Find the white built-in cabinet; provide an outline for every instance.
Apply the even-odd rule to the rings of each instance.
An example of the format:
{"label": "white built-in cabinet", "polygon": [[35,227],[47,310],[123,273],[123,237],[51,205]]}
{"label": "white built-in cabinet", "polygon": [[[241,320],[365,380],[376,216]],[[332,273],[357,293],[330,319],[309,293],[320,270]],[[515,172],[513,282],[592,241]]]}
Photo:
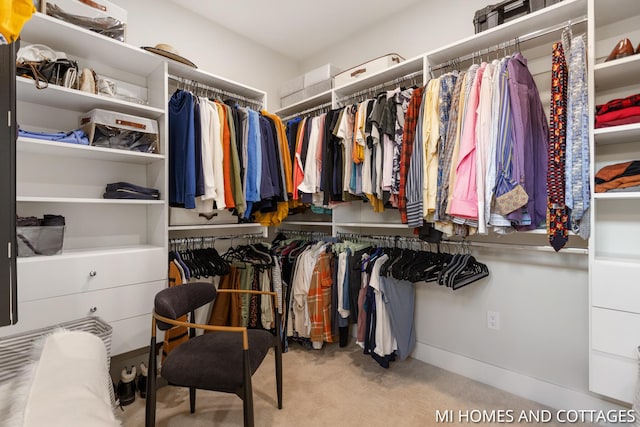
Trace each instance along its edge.
{"label": "white built-in cabinet", "polygon": [[[63,250],[59,255],[17,258],[18,294],[18,321],[17,325],[0,328],[0,337],[90,316],[98,316],[113,327],[111,354],[116,355],[144,347],[150,340],[151,314],[155,293],[167,286],[167,253],[170,234],[178,232],[192,234],[216,232],[237,233],[244,227],[264,232],[264,228],[253,224],[238,226],[231,217],[228,224],[203,225],[196,222],[180,227],[169,227],[168,187],[168,122],[167,103],[176,86],[170,76],[182,77],[222,90],[266,103],[266,93],[173,61],[36,12],[21,33],[21,45],[44,44],[78,61],[81,68],[92,68],[98,75],[110,78],[147,103],[132,102],[53,85],[39,91],[30,79],[17,77],[17,123],[27,130],[53,132],[73,130],[80,126],[80,115],[97,108],[124,113],[159,121],[159,152],[151,154],[22,138],[16,142],[16,211],[19,216],[63,215],[66,220]],[[161,190],[160,200],[116,200],[103,198],[106,183],[124,181]]]}
{"label": "white built-in cabinet", "polygon": [[[475,61],[494,59],[514,50],[505,46],[517,37],[532,36],[520,46],[537,85],[548,117],[550,100],[551,68],[551,44],[559,39],[562,27],[571,23],[574,34],[586,33],[588,41],[588,71],[591,120],[591,177],[601,167],[609,164],[640,159],[640,124],[593,130],[593,116],[595,105],[640,92],[640,54],[607,63],[603,62],[618,41],[628,36],[636,47],[640,42],[640,2],[633,0],[610,1],[604,0],[564,0],[557,4],[403,62],[378,73],[323,93],[276,111],[282,118],[331,102],[334,107],[342,106],[341,99],[365,90],[419,71],[424,73],[423,83],[428,82],[430,70],[450,60],[476,53]],[[589,291],[590,346],[583,351],[590,353],[589,387],[592,392],[624,402],[633,402],[638,367],[637,348],[640,344],[640,286],[637,279],[640,271],[640,193],[606,193],[592,195],[591,237],[588,243],[571,234],[568,247],[589,248]],[[357,202],[337,206],[333,211],[332,232],[402,235],[408,235],[413,231],[402,225],[396,211],[374,214],[369,205]],[[543,229],[492,240],[491,236],[480,239],[506,243],[513,241],[536,245],[547,245],[546,233]],[[350,102],[365,98],[356,96]]]}
{"label": "white built-in cabinet", "polygon": [[[638,347],[640,343],[640,247],[640,192],[625,193],[594,193],[592,201],[592,233],[590,243],[590,390],[626,402],[633,402],[638,374]],[[620,39],[629,38],[636,47],[640,41],[640,3],[632,0],[616,1],[615,6],[604,0],[590,0],[589,5],[591,41],[589,45],[590,85],[590,110],[594,116],[595,106],[617,98],[623,98],[640,92],[640,54],[607,62],[603,62]],[[608,128],[592,129],[593,175],[602,167],[611,164],[640,159],[640,124],[623,125]]]}

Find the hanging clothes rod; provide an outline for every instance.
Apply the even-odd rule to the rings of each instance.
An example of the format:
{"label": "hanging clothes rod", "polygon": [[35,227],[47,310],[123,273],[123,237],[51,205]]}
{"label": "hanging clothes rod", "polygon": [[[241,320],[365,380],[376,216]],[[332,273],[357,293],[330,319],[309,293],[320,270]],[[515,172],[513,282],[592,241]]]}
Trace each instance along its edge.
{"label": "hanging clothes rod", "polygon": [[[423,75],[423,71],[421,70],[392,80],[384,83],[373,86],[368,88],[343,97],[338,100],[338,104],[344,106],[345,101],[367,95],[375,94],[379,91],[385,88],[392,86],[397,86],[406,81],[415,79]],[[417,81],[415,85],[418,85]]]}
{"label": "hanging clothes rod", "polygon": [[195,88],[197,90],[201,90],[213,92],[222,96],[246,103],[251,104],[260,108],[263,106],[263,101],[246,97],[238,94],[221,89],[186,78],[169,74],[168,77],[169,79],[174,81],[187,87]]}
{"label": "hanging clothes rod", "polygon": [[282,121],[285,122],[293,118],[297,117],[311,115],[309,114],[317,111],[321,111],[330,109],[332,106],[332,102],[326,102],[328,103],[321,104],[310,108],[282,118]]}
{"label": "hanging clothes rod", "polygon": [[278,228],[277,231],[288,235],[299,236],[312,237],[323,237],[328,236],[330,235],[326,232],[318,231],[296,230],[286,229],[282,228]]}
{"label": "hanging clothes rod", "polygon": [[[488,248],[504,250],[523,250],[549,252],[556,252],[551,246],[531,245],[503,243],[478,242],[466,240],[443,240],[440,244],[451,245],[457,245],[465,247],[473,247]],[[434,243],[429,242],[416,238],[399,236],[371,235],[352,233],[345,233],[337,232],[339,238],[366,239],[376,240],[387,243],[392,243],[396,246],[400,243],[418,243],[422,245],[433,245]],[[566,248],[558,252],[564,254],[571,254],[588,255],[588,248]]]}
{"label": "hanging clothes rod", "polygon": [[510,47],[517,46],[521,43],[536,39],[574,25],[576,25],[587,21],[587,16],[585,15],[574,20],[570,20],[564,23],[542,29],[520,36],[514,38],[506,42],[465,55],[455,58],[453,58],[446,62],[434,66],[430,66],[429,69],[431,75],[433,78],[433,72],[445,68],[454,66],[466,61],[475,59],[484,55],[489,55],[497,51],[504,50]]}
{"label": "hanging clothes rod", "polygon": [[232,235],[208,236],[195,237],[177,238],[173,238],[169,239],[169,245],[183,245],[196,244],[203,245],[207,243],[213,243],[217,240],[251,239],[261,239],[265,238],[264,234],[260,233],[250,233],[246,234]]}

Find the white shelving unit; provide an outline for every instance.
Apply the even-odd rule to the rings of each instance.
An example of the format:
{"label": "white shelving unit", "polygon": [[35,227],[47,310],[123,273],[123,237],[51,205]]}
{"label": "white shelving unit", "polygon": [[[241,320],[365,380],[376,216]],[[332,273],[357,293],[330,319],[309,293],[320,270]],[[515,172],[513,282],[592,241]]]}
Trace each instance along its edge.
{"label": "white shelving unit", "polygon": [[[93,315],[99,316],[113,327],[112,355],[147,346],[150,313],[154,295],[166,285],[167,228],[166,143],[166,65],[164,59],[140,49],[50,17],[37,13],[26,24],[21,34],[22,44],[40,43],[65,53],[82,67],[91,67],[99,74],[135,90],[147,103],[137,103],[50,84],[46,89],[37,89],[33,80],[17,76],[17,121],[24,130],[55,132],[77,129],[80,125],[80,115],[97,108],[158,120],[159,130],[159,153],[143,153],[19,137],[16,146],[16,209],[19,216],[63,215],[66,221],[62,253],[56,256],[18,257],[18,307],[21,321],[16,325],[0,329],[0,335],[7,335]],[[120,181],[159,189],[161,200],[103,199],[106,184]]]}
{"label": "white shelving unit", "polygon": [[[592,232],[590,242],[590,353],[589,386],[591,391],[621,401],[630,403],[634,401],[637,373],[637,348],[640,343],[640,288],[636,279],[640,271],[640,251],[636,242],[640,235],[640,192],[618,193],[593,193],[592,204]],[[607,62],[602,62],[619,40],[627,37],[635,41],[640,37],[640,29],[637,25],[640,15],[640,3],[629,0],[617,1],[615,8],[603,0],[589,0],[590,26],[589,38],[590,106],[593,118],[596,105],[640,92],[640,54]],[[592,170],[594,174],[603,166],[637,159],[640,151],[637,147],[640,140],[640,124],[632,124],[595,129],[592,120]]]}

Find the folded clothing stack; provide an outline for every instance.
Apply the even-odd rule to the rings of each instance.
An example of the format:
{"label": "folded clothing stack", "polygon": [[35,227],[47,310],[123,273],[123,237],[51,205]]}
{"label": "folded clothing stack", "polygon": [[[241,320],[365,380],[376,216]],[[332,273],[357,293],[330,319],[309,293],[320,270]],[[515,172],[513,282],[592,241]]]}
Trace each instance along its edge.
{"label": "folded clothing stack", "polygon": [[595,128],[609,127],[627,124],[640,123],[640,94],[635,94],[622,99],[615,99],[610,101],[605,104],[596,106],[595,123]]}
{"label": "folded clothing stack", "polygon": [[160,194],[159,190],[140,186],[126,182],[117,182],[113,183],[107,184],[105,194],[102,196],[106,199],[132,199],[155,200],[160,200]]}
{"label": "folded clothing stack", "polygon": [[625,162],[602,167],[595,175],[595,190],[597,193],[606,192],[625,192],[640,191],[640,160]]}
{"label": "folded clothing stack", "polygon": [[20,137],[38,139],[57,142],[62,142],[83,145],[89,145],[89,141],[88,137],[84,131],[80,129],[73,130],[68,132],[62,132],[52,133],[28,131],[21,128],[19,128],[18,133]]}

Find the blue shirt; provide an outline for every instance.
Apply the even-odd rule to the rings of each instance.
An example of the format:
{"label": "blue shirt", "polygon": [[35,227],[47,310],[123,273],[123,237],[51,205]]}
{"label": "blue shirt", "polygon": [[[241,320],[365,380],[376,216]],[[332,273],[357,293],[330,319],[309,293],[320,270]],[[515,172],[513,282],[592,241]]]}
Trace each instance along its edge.
{"label": "blue shirt", "polygon": [[176,90],[169,102],[169,202],[171,206],[195,209],[196,174],[195,165],[195,141],[193,96],[188,91]]}

